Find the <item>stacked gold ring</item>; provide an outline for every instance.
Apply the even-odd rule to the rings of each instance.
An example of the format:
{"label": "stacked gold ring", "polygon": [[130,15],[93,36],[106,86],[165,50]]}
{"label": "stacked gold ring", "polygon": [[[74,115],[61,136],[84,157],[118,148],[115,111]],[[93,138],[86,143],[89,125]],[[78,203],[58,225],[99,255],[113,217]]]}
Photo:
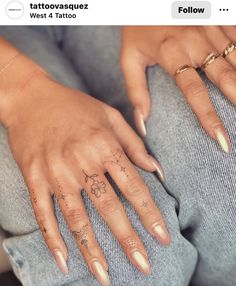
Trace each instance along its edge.
{"label": "stacked gold ring", "polygon": [[174,75],[175,77],[182,73],[187,71],[191,69],[194,69],[194,67],[190,65],[185,65],[177,69]]}
{"label": "stacked gold ring", "polygon": [[207,68],[206,67],[213,63],[217,58],[221,56],[222,55],[211,53],[210,53],[204,61],[202,65],[201,66],[201,67],[203,70]]}
{"label": "stacked gold ring", "polygon": [[236,41],[234,44],[233,42],[231,43],[226,47],[221,56],[224,58],[225,58],[236,49]]}
{"label": "stacked gold ring", "polygon": [[[236,42],[232,43],[229,44],[222,53],[223,54],[216,54],[212,52],[208,55],[201,66],[201,69],[204,70],[206,69],[206,67],[213,63],[217,58],[221,57],[225,58],[231,53],[235,50],[236,50]],[[177,69],[174,75],[175,77],[182,73],[187,71],[191,69],[195,69],[193,66],[189,65],[183,65],[183,66]]]}

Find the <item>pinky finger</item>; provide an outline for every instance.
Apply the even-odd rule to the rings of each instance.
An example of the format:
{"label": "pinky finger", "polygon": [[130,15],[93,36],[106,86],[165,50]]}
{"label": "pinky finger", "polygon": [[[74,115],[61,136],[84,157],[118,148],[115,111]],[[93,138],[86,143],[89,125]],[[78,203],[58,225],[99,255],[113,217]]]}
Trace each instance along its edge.
{"label": "pinky finger", "polygon": [[64,241],[61,235],[58,227],[58,223],[55,216],[52,198],[47,186],[44,188],[38,184],[35,187],[31,186],[30,191],[31,200],[37,222],[39,226],[45,241],[57,264],[62,273],[68,274],[67,259],[68,255],[66,246]]}

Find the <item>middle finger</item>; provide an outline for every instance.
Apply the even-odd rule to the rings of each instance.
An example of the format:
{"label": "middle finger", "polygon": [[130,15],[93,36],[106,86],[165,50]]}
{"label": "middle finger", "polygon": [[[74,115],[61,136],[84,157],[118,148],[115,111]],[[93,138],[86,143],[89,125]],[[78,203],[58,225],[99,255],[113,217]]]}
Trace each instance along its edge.
{"label": "middle finger", "polygon": [[93,203],[120,243],[129,258],[134,265],[141,271],[145,274],[150,274],[151,270],[146,251],[140,239],[132,227],[123,207],[120,201],[102,171],[95,168],[87,167],[80,173],[81,180],[80,180]]}

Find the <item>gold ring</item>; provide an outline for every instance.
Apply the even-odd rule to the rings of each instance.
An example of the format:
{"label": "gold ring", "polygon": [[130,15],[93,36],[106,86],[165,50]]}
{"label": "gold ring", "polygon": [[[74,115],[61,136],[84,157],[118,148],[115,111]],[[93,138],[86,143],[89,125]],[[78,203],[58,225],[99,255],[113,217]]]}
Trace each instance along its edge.
{"label": "gold ring", "polygon": [[203,70],[207,68],[206,67],[213,63],[219,56],[220,58],[220,55],[218,54],[210,53],[204,61],[202,65],[201,66],[201,67]]}
{"label": "gold ring", "polygon": [[194,67],[190,65],[186,65],[182,66],[182,67],[177,69],[174,75],[175,77],[180,74],[191,69],[194,69]]}
{"label": "gold ring", "polygon": [[222,57],[225,58],[236,49],[236,43],[230,43],[225,49],[222,54]]}

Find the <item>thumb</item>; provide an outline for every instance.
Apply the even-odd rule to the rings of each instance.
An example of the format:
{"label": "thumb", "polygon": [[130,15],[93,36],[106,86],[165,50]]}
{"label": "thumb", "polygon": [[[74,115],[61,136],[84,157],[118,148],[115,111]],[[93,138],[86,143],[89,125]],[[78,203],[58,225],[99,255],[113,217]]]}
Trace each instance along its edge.
{"label": "thumb", "polygon": [[121,59],[121,66],[123,73],[127,90],[128,96],[130,100],[134,110],[134,116],[135,124],[139,132],[142,136],[146,136],[146,131],[145,122],[147,119],[150,112],[151,106],[151,101],[148,88],[147,81],[146,71],[147,65],[142,63],[137,57],[130,57],[130,53],[128,56],[124,55]]}

